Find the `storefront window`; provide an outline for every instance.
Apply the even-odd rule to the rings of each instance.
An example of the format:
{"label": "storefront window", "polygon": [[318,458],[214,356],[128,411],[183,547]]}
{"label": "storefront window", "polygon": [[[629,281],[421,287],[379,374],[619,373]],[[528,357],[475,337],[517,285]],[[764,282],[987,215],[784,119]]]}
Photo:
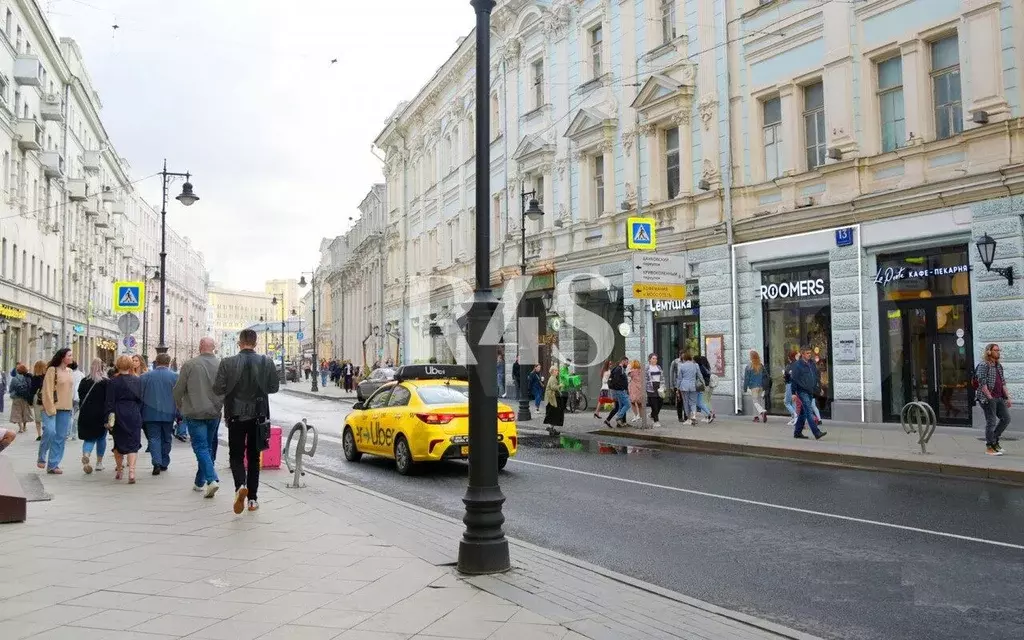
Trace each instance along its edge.
{"label": "storefront window", "polygon": [[903,407],[910,402],[923,402],[932,406],[940,424],[970,425],[972,392],[969,379],[974,368],[968,250],[966,244],[947,247],[878,257],[879,268],[875,276],[879,299],[883,405],[885,421],[899,421]]}
{"label": "storefront window", "polygon": [[699,308],[699,287],[696,280],[687,283],[685,300],[667,301],[650,301],[645,305],[648,311],[652,312],[654,327],[654,353],[658,354],[660,363],[667,372],[669,364],[678,356],[679,350],[688,350],[693,355],[701,354]]}
{"label": "storefront window", "polygon": [[817,400],[822,417],[830,417],[833,394],[831,380],[831,315],[828,265],[821,265],[792,270],[763,272],[760,290],[764,316],[763,323],[765,352],[763,356],[770,378],[770,386],[766,393],[769,412],[779,415],[787,415],[784,401],[785,389],[784,371],[787,365],[803,345],[812,348],[814,360],[820,372],[821,391]]}

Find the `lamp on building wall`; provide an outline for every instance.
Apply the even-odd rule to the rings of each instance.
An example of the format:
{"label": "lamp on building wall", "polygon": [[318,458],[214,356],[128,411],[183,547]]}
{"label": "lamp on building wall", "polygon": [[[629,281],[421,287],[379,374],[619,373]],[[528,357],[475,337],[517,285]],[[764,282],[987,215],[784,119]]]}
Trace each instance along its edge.
{"label": "lamp on building wall", "polygon": [[991,266],[995,258],[997,243],[998,242],[986,233],[976,241],[976,245],[983,263],[987,271],[996,273],[1006,278],[1009,286],[1012,286],[1014,281],[1014,274],[1012,265],[1004,268]]}
{"label": "lamp on building wall", "polygon": [[549,291],[543,295],[543,303],[546,311],[549,313],[551,312],[554,305],[554,295]]}
{"label": "lamp on building wall", "polygon": [[283,292],[274,294],[271,302],[272,306],[278,306],[278,296],[280,296],[281,316],[281,344],[280,346],[282,354],[281,361],[281,368],[280,375],[282,380],[285,380],[285,369],[284,360],[286,355],[285,350],[285,324],[286,314],[284,296]]}
{"label": "lamp on building wall", "polygon": [[200,199],[194,192],[189,172],[181,173],[167,171],[167,164],[165,159],[161,173],[162,179],[161,237],[160,265],[159,269],[160,289],[160,302],[162,311],[160,315],[159,332],[159,342],[156,349],[158,354],[168,352],[165,337],[165,314],[163,310],[166,306],[166,214],[168,194],[168,185],[171,178],[176,177],[184,177],[185,181],[181,193],[175,199],[188,208]]}

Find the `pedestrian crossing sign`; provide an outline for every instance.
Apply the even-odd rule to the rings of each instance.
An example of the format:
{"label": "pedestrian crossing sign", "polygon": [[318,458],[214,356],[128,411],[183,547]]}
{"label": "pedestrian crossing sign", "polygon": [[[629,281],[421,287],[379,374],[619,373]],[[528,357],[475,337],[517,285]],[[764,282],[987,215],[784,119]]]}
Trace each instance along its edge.
{"label": "pedestrian crossing sign", "polygon": [[627,221],[627,248],[633,250],[645,250],[652,251],[656,249],[656,242],[655,219],[651,218],[635,217],[630,217]]}
{"label": "pedestrian crossing sign", "polygon": [[140,312],[144,311],[145,301],[145,282],[139,281],[120,281],[114,283],[113,302],[113,311],[118,313],[135,312]]}

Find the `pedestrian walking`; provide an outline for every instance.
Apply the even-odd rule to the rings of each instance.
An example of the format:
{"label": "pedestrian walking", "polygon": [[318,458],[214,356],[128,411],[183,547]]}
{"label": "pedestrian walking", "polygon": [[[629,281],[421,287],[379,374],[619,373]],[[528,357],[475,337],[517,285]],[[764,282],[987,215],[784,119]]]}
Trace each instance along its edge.
{"label": "pedestrian walking", "polygon": [[563,427],[566,399],[563,393],[557,366],[552,366],[549,371],[548,379],[546,384],[544,397],[545,401],[545,412],[544,423],[550,436],[556,436],[560,433],[556,427]]}
{"label": "pedestrian walking", "polygon": [[682,355],[683,351],[681,348],[677,353],[676,357],[670,362],[665,381],[666,391],[665,398],[675,404],[679,421],[683,421],[684,417],[682,413],[682,403],[676,385],[676,381],[678,377],[678,368],[682,362]]}
{"label": "pedestrian walking", "polygon": [[331,373],[326,360],[322,360],[319,366],[319,374],[321,383],[321,387],[326,387],[327,383],[328,375]]}
{"label": "pedestrian walking", "polygon": [[216,344],[212,338],[205,337],[200,340],[198,356],[184,363],[173,391],[175,403],[183,417],[183,422],[187,428],[198,466],[193,486],[194,490],[204,492],[204,498],[213,498],[219,488],[219,478],[215,466],[218,444],[218,434],[224,398],[213,391],[221,359],[215,355]]}
{"label": "pedestrian walking", "polygon": [[71,349],[62,348],[55,353],[44,373],[44,380],[41,392],[42,408],[43,436],[39,446],[37,466],[41,469],[46,468],[48,474],[60,475],[64,472],[60,467],[65,450],[65,444],[71,424],[73,405],[73,381],[69,367],[72,361]]}
{"label": "pedestrian walking", "polygon": [[663,373],[662,369],[658,364],[658,357],[656,353],[651,353],[648,359],[648,363],[645,369],[645,382],[647,397],[647,403],[651,410],[651,418],[654,428],[660,428],[659,416],[662,405],[662,391]]}
{"label": "pedestrian walking", "polygon": [[11,405],[10,422],[18,426],[18,433],[25,433],[27,429],[27,424],[33,421],[32,406],[34,398],[32,377],[28,373],[28,369],[24,364],[19,362],[16,366],[9,385],[10,389]]}
{"label": "pedestrian walking", "polygon": [[536,363],[528,378],[528,387],[535,406],[535,410],[539,411],[544,393],[544,388],[540,374],[541,370],[541,365]]}
{"label": "pedestrian walking", "polygon": [[[77,425],[77,433],[82,442],[82,462],[84,474],[103,470],[103,459],[106,452],[108,433],[106,426],[107,419],[106,406],[106,389],[109,382],[107,377],[105,365],[101,359],[95,358],[91,363],[89,375],[84,378],[78,387],[79,407]],[[91,466],[91,456],[95,450],[96,464]]]}
{"label": "pedestrian walking", "polygon": [[767,385],[767,373],[758,354],[754,349],[749,351],[749,362],[744,371],[744,380],[743,391],[750,394],[755,413],[754,422],[767,422],[767,414],[763,402],[763,392]]}
{"label": "pedestrian walking", "polygon": [[105,409],[107,416],[107,428],[113,432],[113,451],[116,465],[114,481],[122,480],[125,464],[128,468],[128,484],[136,484],[136,466],[138,453],[141,448],[141,440],[143,428],[142,407],[142,386],[140,378],[132,373],[135,369],[132,358],[122,354],[115,362],[116,374],[108,383],[106,388]]}
{"label": "pedestrian walking", "polygon": [[997,343],[990,343],[985,348],[982,362],[976,367],[975,376],[981,395],[980,401],[984,412],[986,422],[985,433],[987,455],[1000,456],[1004,454],[1000,441],[1000,437],[1010,423],[1009,409],[1013,404],[1008,392],[1003,367],[1000,361],[1001,349]]}
{"label": "pedestrian walking", "polygon": [[684,406],[684,410],[692,426],[696,426],[698,422],[698,414],[704,414],[706,423],[710,424],[715,420],[715,414],[704,403],[701,393],[706,385],[699,365],[694,361],[692,356],[688,351],[684,351],[681,363],[678,368],[677,386],[680,398]]}
{"label": "pedestrian walking", "polygon": [[611,419],[615,417],[615,427],[626,427],[626,415],[630,406],[628,371],[629,359],[624,356],[609,374],[609,388],[616,406],[615,413],[608,416],[605,421],[606,426],[611,427]]}
{"label": "pedestrian walking", "polygon": [[611,402],[613,406],[612,412],[609,417],[614,414],[614,403],[610,397],[610,392],[608,384],[613,363],[609,360],[603,364],[600,374],[601,385],[593,417],[600,419],[600,413],[602,405]]}
{"label": "pedestrian walking", "polygon": [[305,361],[303,364],[304,376],[304,380],[308,381],[310,379],[312,371],[312,366],[309,361]]}
{"label": "pedestrian walking", "polygon": [[42,425],[43,410],[42,393],[43,382],[47,367],[46,361],[38,360],[33,366],[32,385],[31,390],[33,397],[32,405],[33,411],[33,416],[37,433],[36,441],[41,443],[43,434]]}
{"label": "pedestrian walking", "polygon": [[803,439],[808,437],[802,432],[806,422],[817,440],[827,435],[826,431],[819,429],[815,419],[813,399],[820,389],[820,373],[815,363],[811,361],[812,351],[808,345],[801,348],[801,359],[793,363],[791,370],[791,386],[793,403],[799,406],[799,415],[794,427],[794,438]]}
{"label": "pedestrian walking", "polygon": [[168,353],[161,353],[156,356],[154,369],[146,372],[139,378],[141,387],[143,404],[142,413],[143,427],[147,435],[153,468],[152,475],[157,476],[169,468],[176,408],[174,399],[173,390],[178,378],[178,374],[170,370],[171,358]]}
{"label": "pedestrian walking", "polygon": [[73,360],[69,366],[71,372],[72,378],[73,408],[73,420],[70,429],[70,440],[77,440],[77,425],[75,421],[79,413],[80,405],[78,390],[81,383],[85,377],[85,372],[81,370],[77,362]]}
{"label": "pedestrian walking", "polygon": [[353,378],[355,374],[355,370],[351,362],[347,361],[342,369],[342,375],[344,379],[344,387],[345,391],[351,393],[353,389]]}
{"label": "pedestrian walking", "polygon": [[630,404],[633,413],[629,421],[634,422],[640,420],[642,410],[643,398],[645,394],[644,374],[638,360],[633,360],[630,365],[628,373],[629,383],[628,387]]}
{"label": "pedestrian walking", "polygon": [[0,416],[5,410],[5,399],[7,392],[9,381],[8,373],[4,371],[0,371]]}
{"label": "pedestrian walking", "polygon": [[522,385],[521,374],[521,370],[519,356],[517,355],[511,368],[511,374],[515,389],[517,399],[523,397],[524,390]]}
{"label": "pedestrian walking", "polygon": [[698,353],[693,356],[693,360],[698,366],[703,377],[704,383],[704,389],[699,394],[703,407],[709,412],[713,421],[714,414],[712,397],[716,379],[712,374],[711,366],[710,362],[705,355]]}
{"label": "pedestrian walking", "polygon": [[784,395],[784,404],[791,417],[789,421],[786,426],[795,426],[798,417],[798,413],[796,405],[793,400],[792,383],[792,368],[799,356],[798,351],[791,351],[787,356],[787,362],[784,371],[785,390]]}
{"label": "pedestrian walking", "polygon": [[496,368],[497,376],[497,388],[499,397],[505,398],[506,392],[506,365],[503,353],[499,352],[497,356]]}
{"label": "pedestrian walking", "polygon": [[239,335],[240,354],[222,360],[218,368],[213,390],[215,394],[224,397],[224,415],[228,425],[230,463],[235,486],[234,514],[242,514],[247,498],[249,512],[259,509],[258,492],[261,452],[269,446],[269,422],[270,416],[269,395],[279,391],[279,381],[273,362],[256,354],[254,350],[257,340],[256,332],[245,328]]}
{"label": "pedestrian walking", "polygon": [[142,359],[139,355],[131,355],[132,367],[132,374],[136,376],[141,376],[148,371],[148,367],[146,361]]}

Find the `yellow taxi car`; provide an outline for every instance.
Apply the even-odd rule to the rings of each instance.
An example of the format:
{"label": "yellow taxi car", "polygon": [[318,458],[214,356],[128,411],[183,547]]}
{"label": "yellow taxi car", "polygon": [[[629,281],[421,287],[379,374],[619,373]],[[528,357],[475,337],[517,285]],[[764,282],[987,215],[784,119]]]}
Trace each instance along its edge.
{"label": "yellow taxi car", "polygon": [[[405,475],[412,473],[419,463],[467,459],[469,454],[468,373],[463,365],[405,365],[396,372],[394,381],[381,386],[362,403],[356,403],[344,423],[342,441],[345,458],[351,462],[359,461],[364,453],[394,459],[399,473]],[[498,434],[499,468],[505,468],[508,458],[516,454],[518,440],[514,409],[499,402],[498,409]]]}

